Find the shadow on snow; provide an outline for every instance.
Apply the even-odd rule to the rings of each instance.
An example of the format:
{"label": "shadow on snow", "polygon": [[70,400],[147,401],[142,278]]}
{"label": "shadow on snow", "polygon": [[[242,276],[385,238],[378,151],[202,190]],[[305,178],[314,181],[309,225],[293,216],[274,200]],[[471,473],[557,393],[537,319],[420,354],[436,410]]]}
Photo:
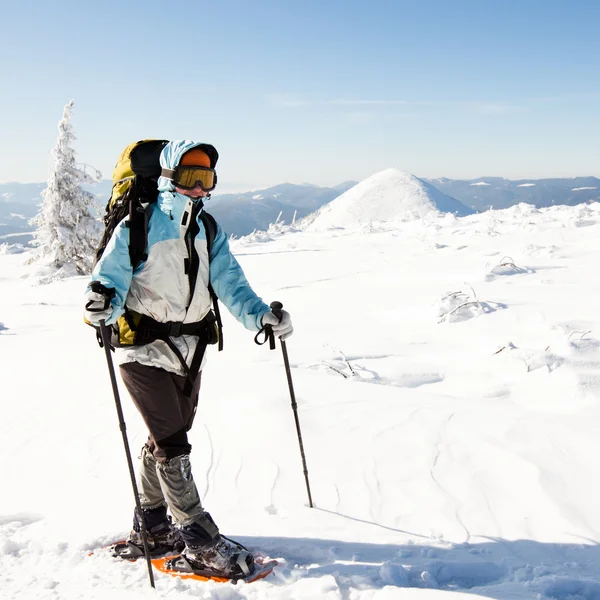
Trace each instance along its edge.
{"label": "shadow on snow", "polygon": [[450,544],[440,540],[433,543],[381,544],[303,538],[241,537],[236,538],[251,549],[258,549],[271,557],[286,560],[269,581],[275,585],[288,585],[299,579],[331,575],[341,590],[382,588],[386,586],[428,588],[443,590],[468,592],[500,600],[511,598],[545,598],[559,600],[600,600],[600,545],[585,540],[580,543],[544,543],[528,540],[506,540],[499,538],[478,538],[488,540],[480,543]]}

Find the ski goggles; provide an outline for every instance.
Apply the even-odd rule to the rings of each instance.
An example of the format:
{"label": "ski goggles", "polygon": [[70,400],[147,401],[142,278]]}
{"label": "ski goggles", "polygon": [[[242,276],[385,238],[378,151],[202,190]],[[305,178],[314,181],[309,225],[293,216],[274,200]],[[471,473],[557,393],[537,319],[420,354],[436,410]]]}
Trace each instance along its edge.
{"label": "ski goggles", "polygon": [[191,166],[178,166],[175,170],[167,169],[162,169],[162,176],[172,180],[175,186],[185,190],[193,190],[199,185],[203,191],[208,192],[212,191],[216,187],[217,181],[217,174],[215,170],[207,167]]}

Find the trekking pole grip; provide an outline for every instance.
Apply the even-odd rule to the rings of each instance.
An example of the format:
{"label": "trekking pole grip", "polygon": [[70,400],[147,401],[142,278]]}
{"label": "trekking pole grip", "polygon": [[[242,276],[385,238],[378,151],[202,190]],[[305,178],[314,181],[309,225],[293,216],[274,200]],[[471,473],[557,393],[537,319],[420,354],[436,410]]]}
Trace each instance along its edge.
{"label": "trekking pole grip", "polygon": [[[283,304],[278,301],[274,301],[270,303],[270,308],[272,312],[278,319],[281,323],[282,316],[282,312]],[[268,335],[269,337],[270,349],[274,350],[276,346],[274,333],[273,332],[271,326],[269,326]]]}
{"label": "trekking pole grip", "polygon": [[282,318],[282,313],[283,305],[281,302],[277,301],[273,301],[270,305],[271,310],[278,318],[280,321]]}

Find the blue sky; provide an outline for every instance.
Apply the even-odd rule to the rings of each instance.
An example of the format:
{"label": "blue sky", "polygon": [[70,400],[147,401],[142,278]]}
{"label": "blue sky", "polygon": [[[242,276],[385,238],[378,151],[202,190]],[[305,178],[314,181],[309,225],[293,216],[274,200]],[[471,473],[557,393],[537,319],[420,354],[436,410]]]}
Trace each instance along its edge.
{"label": "blue sky", "polygon": [[333,185],[349,179],[359,180],[392,165],[422,177],[471,178],[488,175],[523,178],[600,175],[600,37],[598,31],[600,4],[597,0],[374,0],[364,1],[320,0],[180,0],[174,4],[153,0],[85,2],[79,0],[18,1],[3,7],[0,78],[4,84],[0,100],[0,181],[45,181],[64,105],[73,98],[77,159],[99,168],[107,179],[123,146],[139,138],[197,139],[215,144],[221,153],[219,173],[222,190],[255,188],[283,182]]}

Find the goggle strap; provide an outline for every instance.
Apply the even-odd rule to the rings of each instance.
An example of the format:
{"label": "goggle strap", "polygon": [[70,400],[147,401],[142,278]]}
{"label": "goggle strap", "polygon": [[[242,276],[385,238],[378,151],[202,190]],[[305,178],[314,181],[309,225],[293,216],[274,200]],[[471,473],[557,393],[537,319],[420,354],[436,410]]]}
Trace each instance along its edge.
{"label": "goggle strap", "polygon": [[172,169],[170,169],[162,168],[161,172],[161,176],[171,180],[174,178],[176,171]]}

